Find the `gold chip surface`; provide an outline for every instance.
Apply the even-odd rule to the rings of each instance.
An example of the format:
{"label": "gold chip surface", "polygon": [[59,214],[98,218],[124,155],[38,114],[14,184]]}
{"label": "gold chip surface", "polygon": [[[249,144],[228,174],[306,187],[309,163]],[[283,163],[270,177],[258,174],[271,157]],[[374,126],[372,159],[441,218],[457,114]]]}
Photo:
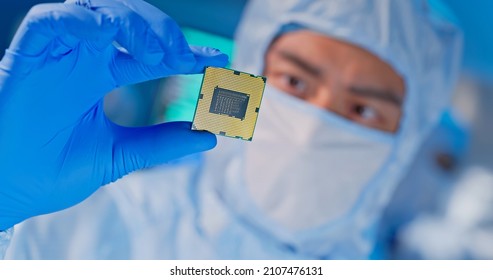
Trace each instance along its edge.
{"label": "gold chip surface", "polygon": [[255,127],[266,82],[266,78],[262,76],[258,76],[226,68],[207,67],[205,71],[194,117],[192,127],[193,130],[206,130],[216,134],[251,141],[253,137]]}

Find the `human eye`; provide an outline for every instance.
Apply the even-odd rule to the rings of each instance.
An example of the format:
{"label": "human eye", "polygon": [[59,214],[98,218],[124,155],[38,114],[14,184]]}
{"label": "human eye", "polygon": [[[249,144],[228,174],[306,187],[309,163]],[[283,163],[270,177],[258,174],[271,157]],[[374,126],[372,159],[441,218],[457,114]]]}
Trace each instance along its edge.
{"label": "human eye", "polygon": [[371,106],[361,103],[356,103],[351,105],[351,114],[354,116],[351,118],[366,124],[378,124],[380,117],[379,119],[379,114],[377,110]]}
{"label": "human eye", "polygon": [[280,75],[280,84],[283,90],[290,94],[301,98],[306,97],[308,88],[308,84],[301,78],[297,76],[289,74],[290,73],[285,73]]}
{"label": "human eye", "polygon": [[391,132],[395,132],[398,128],[401,115],[401,111],[390,105],[376,102],[366,102],[363,100],[353,100],[347,103],[346,109],[343,114],[347,118],[361,125],[379,130]]}

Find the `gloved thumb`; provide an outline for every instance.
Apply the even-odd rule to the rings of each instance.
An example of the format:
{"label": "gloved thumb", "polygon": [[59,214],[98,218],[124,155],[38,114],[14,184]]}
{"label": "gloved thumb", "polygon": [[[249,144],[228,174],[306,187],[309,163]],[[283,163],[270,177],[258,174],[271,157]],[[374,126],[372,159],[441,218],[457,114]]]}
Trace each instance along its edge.
{"label": "gloved thumb", "polygon": [[114,169],[113,181],[133,171],[154,166],[175,159],[191,154],[208,150],[214,148],[216,144],[216,136],[210,132],[202,131],[191,131],[191,122],[170,122],[157,125],[145,127],[124,127],[111,123],[114,137],[114,149],[113,153]]}

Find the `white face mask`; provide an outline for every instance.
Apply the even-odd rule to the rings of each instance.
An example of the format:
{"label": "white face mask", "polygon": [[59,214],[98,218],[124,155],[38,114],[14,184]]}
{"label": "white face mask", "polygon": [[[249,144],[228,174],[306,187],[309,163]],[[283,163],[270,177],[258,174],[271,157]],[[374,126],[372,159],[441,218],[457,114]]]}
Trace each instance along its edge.
{"label": "white face mask", "polygon": [[267,86],[253,141],[247,145],[245,152],[246,185],[257,206],[273,220],[292,230],[300,230],[322,225],[345,214],[350,210],[369,181],[381,168],[390,154],[394,136],[363,127],[279,91],[271,86]]}

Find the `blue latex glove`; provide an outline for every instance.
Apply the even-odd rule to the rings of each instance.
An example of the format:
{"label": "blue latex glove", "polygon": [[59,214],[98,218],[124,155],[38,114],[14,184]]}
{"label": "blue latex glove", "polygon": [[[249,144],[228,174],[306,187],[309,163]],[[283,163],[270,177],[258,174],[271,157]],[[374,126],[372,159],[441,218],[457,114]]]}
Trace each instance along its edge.
{"label": "blue latex glove", "polygon": [[[46,4],[35,6],[25,18],[0,64],[0,231],[33,216],[53,212],[75,205],[89,196],[101,186],[109,183],[135,170],[152,166],[189,154],[213,148],[217,142],[215,136],[206,132],[191,131],[189,122],[168,123],[150,127],[134,128],[121,127],[108,120],[103,111],[102,99],[106,93],[119,86],[180,73],[198,73],[203,71],[205,65],[224,66],[228,60],[227,56],[214,49],[189,46],[175,22],[156,8],[140,0],[91,0],[60,4]],[[114,47],[113,41],[118,42],[119,48]]]}

